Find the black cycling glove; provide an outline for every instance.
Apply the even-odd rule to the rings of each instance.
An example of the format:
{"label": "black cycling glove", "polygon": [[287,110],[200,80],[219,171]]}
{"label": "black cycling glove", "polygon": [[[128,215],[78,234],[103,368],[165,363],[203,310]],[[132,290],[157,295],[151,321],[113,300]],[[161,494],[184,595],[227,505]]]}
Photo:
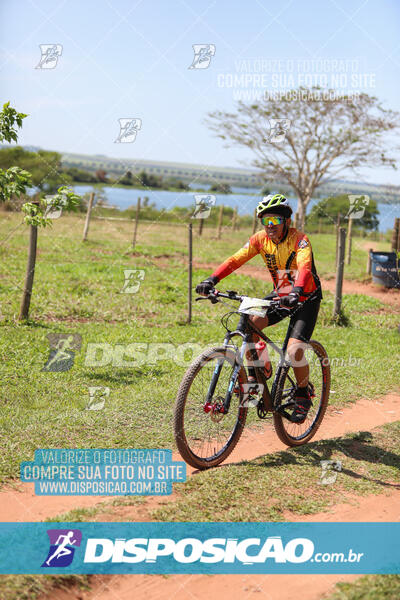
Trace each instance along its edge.
{"label": "black cycling glove", "polygon": [[288,308],[294,308],[299,302],[300,297],[299,293],[291,291],[288,295],[281,298],[281,306]]}
{"label": "black cycling glove", "polygon": [[214,276],[210,276],[196,286],[196,293],[197,293],[201,295],[207,296],[214,287],[218,282],[219,280],[218,278]]}

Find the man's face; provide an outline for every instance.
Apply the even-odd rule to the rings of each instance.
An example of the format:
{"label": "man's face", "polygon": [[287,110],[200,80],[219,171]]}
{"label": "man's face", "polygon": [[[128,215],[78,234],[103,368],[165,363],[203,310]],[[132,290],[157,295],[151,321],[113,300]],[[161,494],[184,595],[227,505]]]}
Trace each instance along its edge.
{"label": "man's face", "polygon": [[[282,238],[285,224],[285,218],[280,215],[268,214],[269,215],[264,215],[264,219],[268,224],[263,226],[268,236],[272,241],[277,242]],[[280,224],[269,224],[268,219],[274,220],[275,219],[279,219],[283,222]],[[286,221],[291,221],[288,218]]]}

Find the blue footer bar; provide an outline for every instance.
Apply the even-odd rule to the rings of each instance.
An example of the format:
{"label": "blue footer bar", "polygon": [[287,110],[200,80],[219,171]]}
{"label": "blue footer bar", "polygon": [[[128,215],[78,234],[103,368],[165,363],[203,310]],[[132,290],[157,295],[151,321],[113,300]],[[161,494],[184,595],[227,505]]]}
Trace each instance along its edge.
{"label": "blue footer bar", "polygon": [[400,523],[169,523],[0,523],[0,573],[5,574],[144,574],[183,574],[241,574],[339,574],[352,573],[357,574],[400,573]]}

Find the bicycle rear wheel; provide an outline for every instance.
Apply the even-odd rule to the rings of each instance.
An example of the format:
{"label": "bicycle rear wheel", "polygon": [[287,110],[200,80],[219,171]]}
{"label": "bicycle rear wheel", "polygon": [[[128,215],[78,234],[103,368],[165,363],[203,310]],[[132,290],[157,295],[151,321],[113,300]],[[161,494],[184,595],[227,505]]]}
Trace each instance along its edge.
{"label": "bicycle rear wheel", "polygon": [[[216,383],[214,392],[210,401],[210,405],[221,405],[225,398],[233,371],[236,365],[236,357],[234,351],[221,347],[216,347],[205,351],[194,361],[185,374],[179,387],[174,410],[174,431],[176,443],[182,458],[193,467],[200,469],[204,469],[216,466],[225,460],[235,447],[242,433],[245,424],[248,408],[243,406],[243,397],[242,384],[247,383],[247,376],[243,365],[239,370],[237,380],[237,391],[232,394],[229,412],[225,414],[211,410],[206,413],[205,404],[212,379]],[[219,376],[216,373],[219,364],[221,366]]]}
{"label": "bicycle rear wheel", "polygon": [[[330,369],[328,356],[326,351],[320,343],[311,339],[305,350],[305,356],[309,365],[309,382],[313,385],[315,395],[312,399],[313,404],[309,411],[305,421],[301,424],[292,423],[288,418],[278,412],[274,412],[273,419],[276,432],[280,440],[288,446],[298,446],[307,443],[316,433],[321,424],[328,404],[330,387]],[[276,384],[275,399],[275,406],[281,406],[294,401],[296,389],[296,380],[292,366],[288,369],[282,368]]]}

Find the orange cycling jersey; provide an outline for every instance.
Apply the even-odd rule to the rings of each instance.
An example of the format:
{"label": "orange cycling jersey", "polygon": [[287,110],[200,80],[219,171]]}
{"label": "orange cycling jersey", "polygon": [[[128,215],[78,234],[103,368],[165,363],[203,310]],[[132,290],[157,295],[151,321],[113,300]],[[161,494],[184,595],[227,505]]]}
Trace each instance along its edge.
{"label": "orange cycling jersey", "polygon": [[315,297],[322,298],[320,282],[316,270],[311,245],[307,235],[291,227],[284,238],[277,244],[270,239],[265,231],[261,231],[252,236],[246,245],[220,265],[213,274],[219,280],[225,277],[258,254],[262,256],[271,275],[275,290],[281,297],[293,291],[298,291],[302,300],[311,295]]}

